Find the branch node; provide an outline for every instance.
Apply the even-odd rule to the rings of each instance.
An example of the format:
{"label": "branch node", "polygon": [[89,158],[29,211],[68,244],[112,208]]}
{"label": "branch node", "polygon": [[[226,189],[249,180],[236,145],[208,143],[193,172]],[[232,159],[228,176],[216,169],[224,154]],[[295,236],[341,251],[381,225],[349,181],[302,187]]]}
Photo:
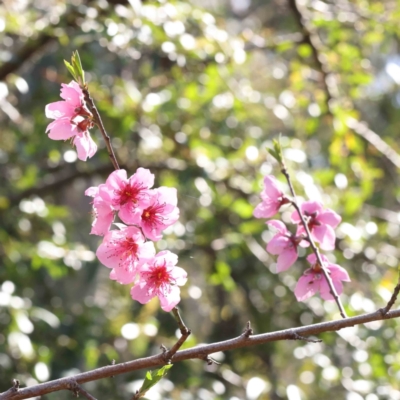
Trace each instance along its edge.
{"label": "branch node", "polygon": [[20,387],[20,383],[19,380],[15,379],[13,379],[13,388],[16,393],[18,391]]}
{"label": "branch node", "polygon": [[253,336],[253,330],[251,326],[251,322],[249,321],[247,321],[245,329],[244,328],[242,336],[246,338],[249,338],[252,334]]}
{"label": "branch node", "polygon": [[162,344],[160,346],[161,351],[162,349],[162,354],[168,353],[167,352],[168,350],[166,346]]}

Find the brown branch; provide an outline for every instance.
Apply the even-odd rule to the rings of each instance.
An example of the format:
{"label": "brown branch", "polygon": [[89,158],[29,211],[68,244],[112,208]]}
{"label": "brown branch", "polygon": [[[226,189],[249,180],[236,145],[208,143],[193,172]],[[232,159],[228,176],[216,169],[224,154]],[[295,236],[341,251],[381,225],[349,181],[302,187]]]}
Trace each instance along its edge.
{"label": "brown branch", "polygon": [[343,318],[347,318],[344,308],[338,295],[333,284],[331,277],[326,269],[318,248],[315,243],[312,237],[306,220],[297,202],[297,197],[289,174],[286,166],[283,159],[281,161],[282,168],[281,171],[285,177],[288,183],[291,193],[293,197],[292,204],[295,208],[299,215],[302,224],[306,232],[307,238],[314,253],[317,259],[325,278],[327,282],[331,293],[334,299],[338,306],[340,313]]}
{"label": "brown branch", "polygon": [[[340,103],[340,97],[337,83],[324,54],[323,45],[315,28],[310,23],[306,15],[306,10],[303,10],[296,0],[288,0],[289,5],[292,10],[296,20],[303,34],[303,41],[311,47],[314,64],[323,77],[321,81],[326,95],[326,103],[327,109],[330,115],[335,116],[335,111],[332,103]],[[400,167],[400,155],[375,132],[370,129],[365,121],[360,121],[353,118],[348,118],[345,122],[350,129],[360,136],[374,147],[399,169]]]}
{"label": "brown branch", "polygon": [[[173,363],[191,359],[203,359],[208,355],[213,353],[268,343],[274,341],[293,340],[297,334],[303,341],[306,336],[317,335],[326,332],[338,331],[344,328],[367,323],[374,321],[394,319],[400,317],[400,309],[398,309],[382,314],[381,310],[353,317],[332,321],[267,333],[254,335],[246,338],[243,334],[235,338],[210,344],[207,344],[178,351],[171,359]],[[30,398],[61,390],[68,389],[72,378],[79,384],[129,372],[137,370],[158,367],[165,365],[165,359],[163,354],[156,355],[123,363],[103,367],[75,375],[74,377],[63,378],[20,389],[16,392],[12,392],[8,391],[0,394],[0,400],[17,400]]]}
{"label": "brown branch", "polygon": [[97,399],[84,389],[72,378],[70,380],[68,389],[72,391],[76,397],[79,397],[79,394],[81,394],[85,396],[88,400],[97,400]]}
{"label": "brown branch", "polygon": [[174,307],[172,311],[173,315],[177,322],[181,333],[181,337],[178,340],[170,350],[165,352],[164,356],[167,362],[170,362],[171,358],[173,357],[183,344],[189,336],[191,334],[191,330],[187,328],[182,319],[178,308]]}
{"label": "brown branch", "polygon": [[114,151],[112,147],[111,140],[109,136],[106,131],[100,115],[88,90],[87,85],[81,87],[84,97],[86,103],[89,109],[93,113],[93,118],[98,127],[99,128],[105,142],[107,148],[108,154],[113,165],[115,170],[119,169],[118,161],[117,160]]}
{"label": "brown branch", "polygon": [[400,271],[399,269],[398,280],[397,284],[395,287],[392,295],[390,299],[385,307],[380,309],[379,311],[381,311],[382,315],[384,315],[388,313],[389,311],[393,306],[397,299],[398,295],[400,291]]}

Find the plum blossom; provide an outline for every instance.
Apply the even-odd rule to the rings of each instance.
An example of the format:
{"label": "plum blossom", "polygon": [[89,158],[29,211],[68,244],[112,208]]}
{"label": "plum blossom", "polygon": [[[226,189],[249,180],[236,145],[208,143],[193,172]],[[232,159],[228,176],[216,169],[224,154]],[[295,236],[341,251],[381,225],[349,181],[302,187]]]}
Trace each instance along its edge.
{"label": "plum blossom", "polygon": [[[313,240],[321,244],[320,245],[321,249],[329,251],[335,249],[335,238],[336,238],[334,230],[341,221],[341,217],[337,213],[330,209],[324,209],[322,203],[315,201],[305,201],[300,206],[300,210],[306,218],[309,229]],[[291,218],[293,223],[299,224],[297,232],[297,235],[305,234],[305,230],[302,224],[298,213],[296,210],[292,213]]]}
{"label": "plum blossom", "polygon": [[138,301],[142,304],[149,302],[153,297],[158,296],[163,310],[169,312],[180,302],[180,290],[178,286],[184,285],[187,280],[187,273],[181,268],[176,266],[178,259],[177,255],[167,250],[160,252],[151,260],[141,266],[139,273],[139,280],[131,290],[131,295],[133,299]]}
{"label": "plum blossom", "polygon": [[92,115],[85,105],[83,93],[78,83],[73,81],[68,84],[62,84],[61,93],[61,97],[65,100],[48,104],[45,108],[45,116],[55,120],[47,126],[46,130],[49,134],[49,138],[55,140],[65,140],[72,139],[72,144],[76,147],[79,159],[85,161],[96,153],[97,147],[92,139],[88,130],[93,127],[93,123],[91,119]]}
{"label": "plum blossom", "polygon": [[267,225],[272,226],[277,229],[277,234],[270,240],[267,246],[267,251],[271,254],[278,255],[277,264],[277,271],[278,273],[286,270],[295,263],[298,257],[297,247],[302,238],[292,235],[287,229],[284,223],[278,220],[272,220],[267,222]]}
{"label": "plum blossom", "polygon": [[[311,254],[307,258],[311,265],[311,268],[307,269],[300,278],[294,290],[295,295],[298,301],[303,301],[312,296],[319,291],[321,296],[325,300],[335,300],[330,291],[328,283],[322,271],[322,267],[318,262],[315,254]],[[350,280],[349,276],[346,270],[338,265],[330,263],[324,255],[321,255],[324,266],[331,278],[334,287],[338,295],[342,294],[343,288],[342,281],[349,282]]]}
{"label": "plum blossom", "polygon": [[278,182],[274,176],[269,175],[264,178],[264,188],[260,195],[262,199],[262,203],[258,204],[253,213],[256,218],[269,218],[276,214],[279,210],[282,205],[289,203],[289,199],[285,197],[279,186]]}
{"label": "plum blossom", "polygon": [[160,240],[162,237],[162,231],[177,221],[179,217],[179,210],[177,206],[177,192],[175,188],[161,187],[154,190],[151,194],[151,201],[148,207],[142,210],[140,225],[145,236],[150,239],[156,241]]}
{"label": "plum blossom", "polygon": [[132,283],[135,279],[139,267],[153,258],[155,254],[155,250],[153,242],[146,242],[139,228],[132,226],[126,227],[122,226],[122,229],[109,231],[105,236],[102,243],[97,250],[96,254],[101,263],[107,267],[113,269],[109,277],[123,284]]}

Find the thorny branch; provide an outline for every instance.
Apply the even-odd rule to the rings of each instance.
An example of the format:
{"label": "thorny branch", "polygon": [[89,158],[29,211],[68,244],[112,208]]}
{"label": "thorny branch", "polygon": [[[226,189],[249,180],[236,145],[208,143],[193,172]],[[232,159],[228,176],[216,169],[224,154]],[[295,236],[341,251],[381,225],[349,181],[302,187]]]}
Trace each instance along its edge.
{"label": "thorny branch", "polygon": [[291,193],[293,197],[292,204],[295,208],[298,213],[302,223],[306,232],[307,238],[321,268],[325,278],[329,286],[330,292],[334,298],[338,306],[340,313],[343,318],[347,318],[344,308],[338,295],[333,284],[331,277],[326,269],[318,248],[313,240],[309,229],[308,224],[297,202],[297,197],[289,174],[286,166],[282,158],[282,167],[281,171],[285,177],[288,183]]}
{"label": "thorny branch", "polygon": [[[327,109],[330,115],[335,116],[335,110],[334,103],[340,102],[340,96],[335,76],[331,70],[324,53],[323,44],[320,39],[318,33],[310,23],[307,17],[307,11],[304,7],[299,5],[298,0],[288,0],[291,9],[303,34],[303,42],[310,46],[315,65],[322,77],[321,82],[326,94],[326,101]],[[400,155],[390,146],[376,133],[369,128],[367,123],[363,121],[359,121],[353,118],[348,118],[346,122],[347,127],[352,130],[373,146],[399,169],[400,167]]]}
{"label": "thorny branch", "polygon": [[[194,359],[203,359],[213,353],[264,344],[270,342],[284,340],[304,340],[304,338],[312,335],[316,335],[326,332],[338,331],[344,328],[367,323],[373,321],[388,320],[400,317],[400,308],[383,314],[380,310],[370,313],[348,318],[278,331],[254,335],[247,337],[242,334],[235,338],[215,343],[202,345],[179,351],[172,357],[171,361],[175,363],[185,360]],[[0,394],[0,400],[17,400],[30,398],[65,389],[70,390],[71,378],[79,384],[125,373],[137,370],[158,367],[165,365],[165,358],[163,353],[156,355],[123,363],[103,367],[75,375],[74,377],[63,378],[25,388],[19,389],[12,388]]]}

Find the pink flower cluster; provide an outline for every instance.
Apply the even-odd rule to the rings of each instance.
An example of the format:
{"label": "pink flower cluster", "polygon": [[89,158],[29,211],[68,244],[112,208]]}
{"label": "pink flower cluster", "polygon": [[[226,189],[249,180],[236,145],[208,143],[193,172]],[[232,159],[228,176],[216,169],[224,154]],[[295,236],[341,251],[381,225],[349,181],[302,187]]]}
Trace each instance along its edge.
{"label": "pink flower cluster", "polygon": [[[270,254],[277,255],[277,273],[285,271],[295,263],[298,257],[298,247],[309,247],[309,242],[299,214],[295,209],[291,216],[291,221],[298,226],[295,234],[291,233],[287,228],[284,223],[278,220],[272,220],[265,222],[276,230],[276,234],[268,243],[267,250]],[[335,234],[334,230],[341,221],[341,217],[332,210],[324,208],[322,204],[316,201],[305,201],[300,206],[300,210],[305,218],[312,239],[323,250],[332,251],[335,247]],[[302,301],[310,297],[319,291],[324,300],[334,300],[325,277],[322,272],[322,267],[318,262],[315,255],[311,254],[307,258],[311,265],[299,279],[294,292],[298,301]],[[284,204],[290,204],[291,200],[280,189],[278,181],[272,176],[265,176],[264,181],[264,188],[261,194],[262,201],[255,209],[253,215],[257,218],[269,218],[275,215]],[[343,291],[342,281],[350,281],[348,273],[338,265],[330,263],[326,257],[322,255],[323,266],[329,274],[338,295]]]}
{"label": "pink flower cluster", "polygon": [[49,138],[55,140],[63,140],[72,139],[72,144],[76,147],[79,159],[85,161],[93,156],[97,150],[97,146],[90,136],[89,129],[93,127],[92,115],[85,104],[82,90],[77,82],[73,81],[68,84],[62,84],[61,96],[64,100],[48,104],[45,109],[46,117],[54,119],[46,128],[46,132],[49,132]]}
{"label": "pink flower cluster", "polygon": [[[110,174],[105,183],[98,186],[87,189],[85,194],[93,198],[93,206],[95,217],[92,227],[91,233],[105,237],[96,254],[98,258],[106,267],[111,268],[110,278],[122,284],[134,284],[131,292],[132,298],[143,304],[148,302],[153,296],[159,296],[162,308],[166,311],[170,311],[180,300],[180,292],[178,286],[183,285],[187,279],[186,271],[176,266],[178,256],[168,251],[163,251],[157,254],[152,240],[157,241],[162,238],[162,232],[178,220],[179,216],[179,210],[177,206],[177,192],[175,188],[161,187],[152,190],[154,182],[154,175],[148,169],[140,168],[129,179],[125,170],[117,170]],[[116,214],[125,224],[116,224],[119,229],[109,230]]]}

